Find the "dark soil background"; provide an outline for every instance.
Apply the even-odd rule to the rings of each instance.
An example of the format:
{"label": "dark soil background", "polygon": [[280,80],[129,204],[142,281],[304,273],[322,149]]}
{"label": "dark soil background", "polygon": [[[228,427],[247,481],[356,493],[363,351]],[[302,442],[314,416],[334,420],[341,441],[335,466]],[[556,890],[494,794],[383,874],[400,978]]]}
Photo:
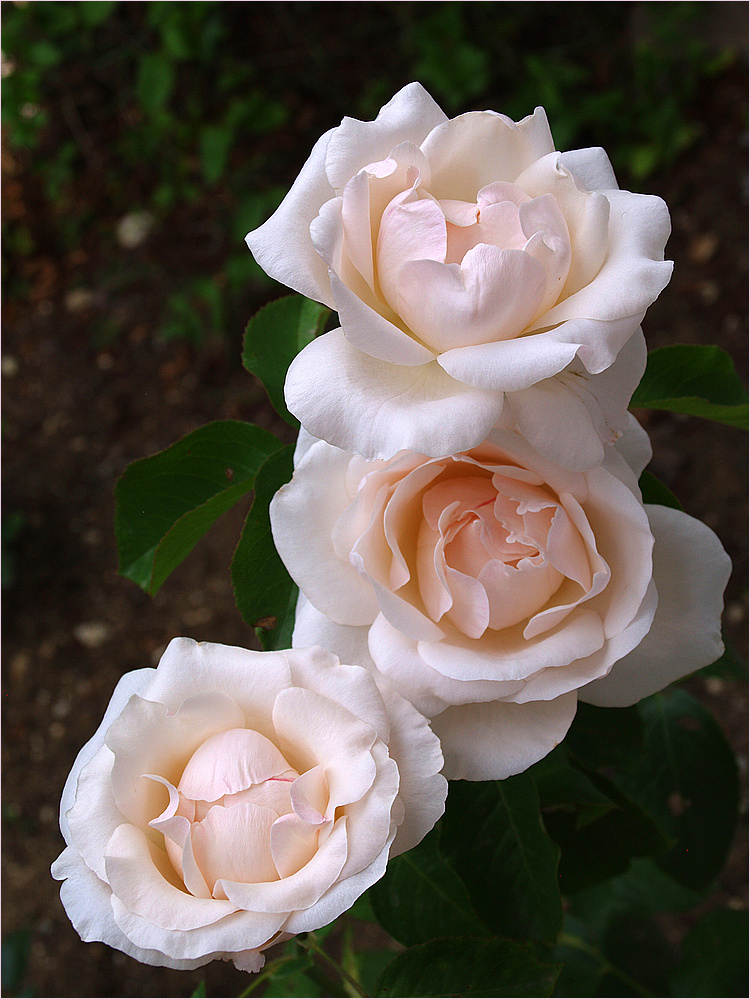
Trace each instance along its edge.
{"label": "dark soil background", "polygon": [[[70,211],[91,210],[93,220],[76,247],[60,247],[54,206],[43,196],[30,159],[3,144],[4,220],[31,228],[35,252],[9,263],[2,315],[4,517],[16,517],[19,527],[9,546],[11,576],[3,598],[3,933],[30,933],[23,994],[42,996],[187,996],[205,979],[208,995],[235,996],[247,986],[247,978],[221,962],[189,974],[146,967],[100,944],[82,945],[65,915],[48,868],[63,847],[56,820],[60,793],[71,763],[98,724],[117,680],[126,671],[155,664],[172,636],[254,646],[254,636],[234,608],[228,565],[247,508],[242,504],[225,516],[152,600],[118,574],[113,525],[113,485],[129,462],[162,449],[211,419],[249,420],[283,435],[290,433],[269,408],[262,389],[239,364],[243,324],[256,308],[282,289],[249,284],[231,327],[194,343],[160,336],[164,303],[178,277],[219,274],[230,243],[211,197],[174,209],[136,248],[124,248],[115,237],[122,210],[105,198],[96,172],[106,153],[111,122],[89,120],[86,133],[97,156],[85,158],[69,189]],[[673,343],[715,343],[731,354],[743,379],[747,368],[747,176],[746,63],[741,47],[734,61],[702,87],[693,112],[703,127],[699,138],[667,169],[647,178],[641,189],[664,196],[673,214],[673,234],[666,252],[675,262],[674,279],[646,317],[644,329],[650,348]],[[272,144],[273,183],[290,183],[316,137],[350,111],[372,79],[388,78],[387,97],[409,78],[395,60],[384,32],[373,27],[372,43],[351,52],[348,4],[249,4],[248,54],[261,60],[270,51],[278,69],[309,61],[315,45],[324,47],[329,102],[291,76],[287,89],[294,112],[289,130]],[[747,460],[745,436],[737,430],[687,417],[639,412],[655,446],[652,470],[678,495],[686,510],[715,529],[736,566],[726,596],[726,633],[741,657],[747,654]],[[691,678],[685,686],[711,708],[737,752],[745,785],[747,765],[747,692],[740,680]],[[743,791],[742,822],[725,872],[707,905],[746,907],[747,798]],[[707,4],[707,30],[722,45],[744,46],[747,35],[746,4]],[[667,922],[675,943],[694,917],[688,914]],[[374,25],[381,7],[415,8],[423,5],[359,4]],[[71,70],[70,88],[85,86],[85,71]],[[493,94],[472,106],[504,108]],[[17,277],[26,283],[23,297],[13,291]],[[296,21],[294,8],[317,9]],[[140,208],[135,180],[132,207]]]}

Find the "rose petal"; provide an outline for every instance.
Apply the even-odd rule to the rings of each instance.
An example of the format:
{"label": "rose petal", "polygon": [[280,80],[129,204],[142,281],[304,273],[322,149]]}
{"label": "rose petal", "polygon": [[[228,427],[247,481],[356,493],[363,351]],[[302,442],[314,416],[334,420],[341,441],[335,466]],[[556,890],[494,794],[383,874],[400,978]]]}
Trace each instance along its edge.
{"label": "rose petal", "polygon": [[106,735],[106,741],[114,756],[111,779],[112,795],[122,815],[139,828],[146,830],[149,822],[164,810],[164,790],[144,775],[158,773],[176,787],[184,768],[193,752],[211,736],[226,729],[244,725],[244,718],[236,703],[227,696],[214,690],[188,699],[174,715],[170,715],[165,705],[133,696]]}
{"label": "rose petal", "polygon": [[367,164],[383,160],[397,145],[408,141],[419,145],[431,130],[446,120],[446,116],[420,83],[411,83],[403,88],[382,108],[374,121],[363,122],[346,116],[337,128],[333,130],[326,149],[325,162],[326,175],[331,186],[336,189],[342,189],[348,180]]}
{"label": "rose petal", "polygon": [[255,259],[267,274],[305,296],[333,307],[327,266],[315,249],[310,237],[310,226],[323,204],[333,198],[334,192],[325,174],[325,161],[327,148],[335,130],[331,129],[318,139],[295,181],[279,207],[267,221],[246,236],[246,242]]}
{"label": "rose petal", "polygon": [[125,953],[144,964],[170,967],[180,970],[192,970],[207,963],[217,955],[212,954],[192,959],[172,959],[157,949],[139,947],[125,935],[115,921],[112,908],[112,896],[110,887],[92,872],[73,849],[67,848],[52,865],[52,877],[65,880],[60,889],[61,900],[67,914],[76,931],[84,942],[102,942]]}
{"label": "rose petal", "polygon": [[658,594],[658,605],[652,626],[643,640],[634,650],[618,660],[608,675],[589,684],[581,690],[581,699],[602,706],[628,706],[719,658],[723,650],[720,628],[722,594],[731,571],[731,563],[718,538],[707,526],[680,511],[661,506],[647,505],[647,511],[655,542],[653,554],[653,574]]}
{"label": "rose petal", "polygon": [[500,701],[478,704],[457,705],[449,708],[432,720],[432,727],[440,739],[446,761],[443,773],[449,779],[488,780],[503,779],[526,769],[548,754],[564,737],[576,713],[577,697],[574,691],[551,700],[516,704]]}
{"label": "rose petal", "polygon": [[352,499],[346,490],[345,471],[351,455],[318,441],[307,453],[295,471],[293,479],[278,491],[271,502],[269,509],[274,542],[290,574],[320,610],[342,623],[356,625],[370,623],[377,613],[377,604],[370,585],[348,562],[338,558],[332,544],[332,536],[337,518],[346,510]]}
{"label": "rose petal", "polygon": [[196,861],[208,885],[212,887],[220,879],[251,883],[274,880],[278,876],[271,850],[271,828],[280,818],[273,809],[250,803],[241,803],[225,807],[214,805],[202,821],[194,823],[192,827],[192,844]]}
{"label": "rose petal", "polygon": [[534,113],[516,124],[505,116],[491,112],[470,112],[454,118],[434,128],[421,146],[431,165],[432,173],[430,192],[437,199],[454,199],[469,202],[476,202],[477,192],[493,182],[502,181],[514,182],[524,169],[539,158],[555,149],[544,109],[536,108]]}
{"label": "rose petal", "polygon": [[187,763],[179,781],[179,789],[185,796],[196,800],[215,801],[226,795],[232,795],[285,773],[291,768],[277,748],[269,739],[250,729],[234,728],[219,733],[206,739],[196,750]]}
{"label": "rose petal", "polygon": [[370,459],[390,457],[403,448],[427,454],[442,455],[466,449],[483,440],[499,415],[503,400],[493,392],[473,389],[454,380],[434,362],[417,367],[394,366],[368,356],[350,345],[339,329],[314,339],[293,361],[287,373],[285,392],[287,405],[313,435]]}

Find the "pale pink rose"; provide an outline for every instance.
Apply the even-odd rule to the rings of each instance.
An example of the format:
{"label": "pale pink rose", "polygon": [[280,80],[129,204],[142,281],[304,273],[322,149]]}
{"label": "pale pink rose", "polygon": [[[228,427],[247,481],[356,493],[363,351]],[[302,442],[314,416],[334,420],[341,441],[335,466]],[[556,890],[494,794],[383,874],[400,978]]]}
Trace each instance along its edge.
{"label": "pale pink rose", "polygon": [[478,448],[441,459],[404,451],[387,461],[369,461],[301,434],[294,477],[271,501],[271,519],[276,546],[301,591],[293,644],[316,642],[366,664],[382,673],[429,718],[442,743],[448,778],[498,779],[523,770],[546,754],[564,737],[580,699],[602,705],[628,705],[720,656],[720,614],[730,563],[714,532],[681,511],[642,504],[636,478],[650,457],[648,439],[635,422],[599,467],[577,472],[549,462],[516,433],[496,428]]}
{"label": "pale pink rose", "polygon": [[[406,448],[435,457],[479,445],[498,420],[506,396],[522,393],[570,368],[590,376],[606,371],[638,328],[646,310],[669,281],[672,266],[662,258],[671,223],[662,199],[619,190],[608,158],[601,148],[556,152],[543,108],[518,123],[492,111],[470,112],[449,120],[421,86],[414,82],[400,91],[370,123],[347,118],[320,138],[279,209],[246,239],[258,263],[275,279],[337,311],[342,326],[310,343],[290,365],[285,388],[287,405],[311,434],[369,458],[387,458]],[[545,417],[529,398],[518,401],[525,414],[525,434],[535,440],[534,421],[543,440]],[[587,416],[573,402],[569,408],[581,419]]]}
{"label": "pale pink rose", "polygon": [[384,873],[388,857],[414,846],[442,814],[447,788],[438,741],[414,707],[383,684],[381,692],[371,671],[344,664],[320,648],[266,653],[175,638],[156,669],[140,669],[121,678],[100,727],[77,758],[62,796],[60,823],[67,847],[52,867],[53,877],[64,880],[60,896],[73,925],[85,941],[102,941],[145,963],[191,970],[216,958],[231,959],[238,968],[256,972],[264,964],[263,950],[293,934],[319,928],[335,918]]}

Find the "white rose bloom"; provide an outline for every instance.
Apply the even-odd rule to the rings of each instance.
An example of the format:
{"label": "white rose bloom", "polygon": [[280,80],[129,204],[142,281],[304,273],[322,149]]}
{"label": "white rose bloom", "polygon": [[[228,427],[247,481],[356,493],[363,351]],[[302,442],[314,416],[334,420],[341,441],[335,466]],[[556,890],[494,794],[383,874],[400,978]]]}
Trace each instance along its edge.
{"label": "white rose bloom", "polygon": [[523,770],[550,751],[565,736],[579,700],[624,707],[715,660],[721,654],[720,611],[731,564],[718,539],[706,526],[678,510],[643,505],[636,479],[651,455],[647,437],[633,420],[629,431],[596,468],[578,472],[550,463],[515,432],[496,428],[478,448],[440,459],[404,450],[388,461],[368,461],[301,433],[294,478],[276,494],[270,508],[275,545],[301,590],[293,644],[319,643],[363,664],[368,662],[428,716],[443,745],[447,778],[500,779]]}
{"label": "white rose bloom", "polygon": [[265,962],[261,951],[293,934],[319,928],[334,919],[383,874],[388,858],[417,844],[443,812],[446,788],[439,745],[423,716],[385,685],[379,690],[372,673],[318,649],[265,653],[175,638],[157,667],[126,674],[117,686],[100,728],[79,754],[63,792],[60,822],[67,847],[52,867],[54,877],[64,880],[60,896],[73,925],[85,941],[102,941],[148,964],[191,970],[216,958],[231,959],[238,968],[257,972]]}
{"label": "white rose bloom", "polygon": [[[670,216],[661,198],[620,191],[607,156],[601,148],[556,152],[543,108],[518,123],[496,112],[470,112],[449,120],[419,83],[402,88],[371,123],[348,118],[319,138],[289,193],[270,219],[246,237],[257,262],[275,279],[339,312],[341,327],[312,341],[290,365],[285,388],[287,406],[313,435],[370,459],[390,457],[403,448],[438,457],[477,446],[499,419],[506,396],[523,415],[525,435],[542,449],[562,443],[561,437],[550,439],[545,427],[549,381],[567,369],[591,376],[607,371],[637,329],[646,311],[670,279],[672,264],[663,260]],[[569,431],[574,440],[591,435],[588,410],[573,398],[565,405]],[[640,376],[623,373],[630,395]],[[547,381],[541,397],[526,393]]]}

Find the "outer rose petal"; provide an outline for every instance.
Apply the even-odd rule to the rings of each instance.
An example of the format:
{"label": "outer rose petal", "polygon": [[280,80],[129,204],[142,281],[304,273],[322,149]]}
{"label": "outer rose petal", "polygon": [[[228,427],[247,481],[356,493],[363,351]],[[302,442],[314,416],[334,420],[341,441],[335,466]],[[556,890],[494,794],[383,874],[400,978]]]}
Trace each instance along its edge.
{"label": "outer rose petal", "polygon": [[83,862],[74,849],[68,847],[52,865],[52,877],[64,881],[60,889],[62,903],[69,918],[84,942],[102,942],[123,952],[147,965],[164,966],[182,970],[194,970],[222,954],[209,954],[199,958],[177,960],[169,958],[159,950],[138,947],[125,935],[115,921],[112,910],[110,886],[96,876]]}
{"label": "outer rose petal", "polygon": [[104,745],[107,732],[112,723],[119,715],[133,694],[142,693],[156,674],[156,669],[146,668],[125,674],[118,682],[101,723],[92,737],[79,752],[64,786],[60,807],[60,826],[66,843],[71,844],[70,835],[66,814],[74,803],[79,775],[84,767],[88,764]]}
{"label": "outer rose petal", "polygon": [[576,713],[577,693],[573,691],[549,701],[534,701],[521,704],[499,701],[452,706],[432,720],[432,727],[440,738],[446,760],[444,772],[448,779],[488,780],[505,778],[523,771],[548,754],[564,737]]}
{"label": "outer rose petal", "polygon": [[389,456],[406,447],[428,455],[448,454],[472,446],[485,437],[499,416],[503,398],[495,392],[472,388],[453,379],[434,362],[416,367],[395,366],[373,358],[352,347],[339,329],[316,338],[294,359],[287,372],[285,391],[287,406],[311,434],[339,447],[359,452],[369,460]]}
{"label": "outer rose petal", "polygon": [[[377,614],[377,604],[371,587],[350,563],[344,563],[336,556],[332,541],[332,534],[336,520],[351,502],[346,486],[346,470],[351,459],[350,453],[329,447],[319,440],[299,463],[295,477],[275,494],[269,509],[274,542],[291,574],[296,578],[304,572],[306,592],[321,610],[342,624],[357,625],[370,623]],[[305,470],[311,462],[328,466],[328,472],[306,477]],[[298,529],[301,523],[305,524],[304,533]]]}
{"label": "outer rose petal", "polygon": [[246,235],[246,242],[257,262],[271,277],[306,296],[334,308],[331,292],[327,266],[315,249],[310,238],[310,226],[324,203],[334,196],[334,192],[325,174],[325,157],[329,141],[335,129],[331,129],[319,138],[292,187],[274,214],[262,225]]}
{"label": "outer rose petal", "polygon": [[337,190],[342,188],[350,178],[366,165],[384,159],[392,149],[404,142],[412,142],[419,145],[431,130],[447,120],[446,116],[421,84],[414,82],[402,88],[380,111],[375,121],[363,122],[346,116],[339,127],[334,129],[327,151],[325,167],[329,183]]}
{"label": "outer rose petal", "polygon": [[[569,369],[524,390],[507,394],[503,419],[514,420],[518,428],[536,450],[553,461],[571,469],[584,470],[602,462],[606,445],[615,443],[625,431],[632,429],[632,418],[627,411],[629,401],[641,379],[646,366],[646,343],[640,329],[621,350],[611,367],[596,375],[588,373],[582,364],[574,362]],[[636,439],[634,430],[627,439],[638,451],[637,463],[645,452]],[[644,432],[646,447],[650,454],[650,446]]]}
{"label": "outer rose petal", "polygon": [[720,628],[722,597],[731,569],[731,563],[718,538],[708,527],[681,511],[661,506],[646,505],[654,538],[654,577],[658,594],[658,605],[651,629],[635,649],[617,662],[607,676],[583,687],[580,692],[581,699],[592,704],[616,707],[628,706],[692,672],[715,661],[723,651]]}

